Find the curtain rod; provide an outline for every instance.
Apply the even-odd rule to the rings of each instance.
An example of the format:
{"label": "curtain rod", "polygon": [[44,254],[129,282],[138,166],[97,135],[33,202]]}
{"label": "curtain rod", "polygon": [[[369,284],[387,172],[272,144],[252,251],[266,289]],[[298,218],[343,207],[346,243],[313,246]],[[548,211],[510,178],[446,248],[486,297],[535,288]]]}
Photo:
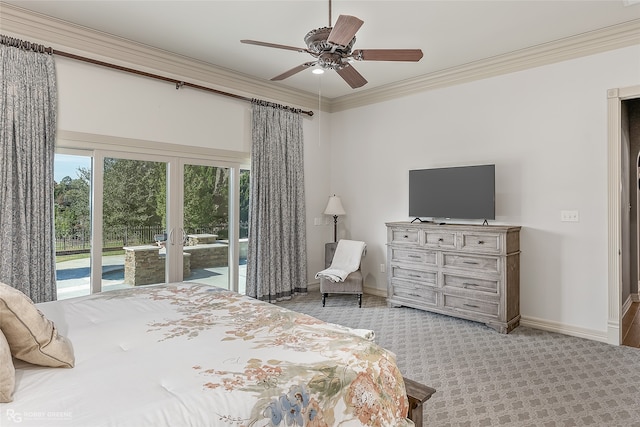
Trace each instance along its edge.
{"label": "curtain rod", "polygon": [[311,117],[314,115],[313,111],[307,111],[288,106],[273,103],[226,92],[211,88],[167,77],[117,65],[61,51],[48,47],[0,34],[0,44],[6,45],[36,52],[43,53],[52,54],[109,68],[130,73],[155,79],[172,83],[174,83],[177,89],[184,87],[189,87],[202,90],[237,99],[250,102],[256,101],[263,102],[297,113],[302,113]]}

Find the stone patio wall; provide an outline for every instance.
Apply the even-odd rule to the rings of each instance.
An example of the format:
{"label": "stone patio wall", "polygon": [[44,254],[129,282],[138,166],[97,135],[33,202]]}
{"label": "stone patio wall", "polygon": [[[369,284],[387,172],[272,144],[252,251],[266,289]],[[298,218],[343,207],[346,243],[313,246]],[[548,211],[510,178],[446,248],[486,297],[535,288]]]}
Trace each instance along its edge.
{"label": "stone patio wall", "polygon": [[[124,283],[133,286],[161,283],[165,282],[165,255],[160,253],[160,247],[153,245],[124,247],[125,253]],[[193,245],[183,247],[183,277],[190,277],[192,269],[198,269],[216,267],[224,267],[228,265],[228,258],[229,248],[227,240],[220,240],[213,243],[196,243],[206,241],[210,242],[218,236],[212,235],[192,235],[190,241]],[[241,239],[239,245],[240,259],[247,259],[248,239]]]}
{"label": "stone patio wall", "polygon": [[[124,269],[124,284],[138,286],[165,282],[165,267],[166,255],[158,253],[161,249],[157,246],[148,245],[142,246],[124,247],[125,252]],[[190,253],[183,253],[183,277],[187,277],[191,276]]]}

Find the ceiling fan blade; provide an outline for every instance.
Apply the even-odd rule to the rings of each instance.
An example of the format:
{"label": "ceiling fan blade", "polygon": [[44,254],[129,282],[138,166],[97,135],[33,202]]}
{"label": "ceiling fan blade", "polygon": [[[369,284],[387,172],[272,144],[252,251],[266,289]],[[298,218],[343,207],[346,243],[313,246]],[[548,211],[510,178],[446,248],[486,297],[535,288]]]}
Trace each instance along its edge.
{"label": "ceiling fan blade", "polygon": [[327,39],[328,42],[341,46],[347,46],[351,41],[364,22],[356,17],[348,15],[340,15],[332,29]]}
{"label": "ceiling fan blade", "polygon": [[245,39],[244,40],[240,40],[241,43],[261,46],[282,49],[291,50],[299,52],[307,52],[307,49],[303,48],[277,44]]}
{"label": "ceiling fan blade", "polygon": [[364,86],[368,82],[352,65],[348,65],[343,68],[335,71],[354,89]]}
{"label": "ceiling fan blade", "polygon": [[317,63],[315,62],[307,62],[291,69],[277,76],[270,79],[272,81],[276,81],[283,80],[308,68],[313,66]]}
{"label": "ceiling fan blade", "polygon": [[353,51],[352,56],[355,60],[376,61],[405,61],[418,62],[423,56],[421,49],[362,49]]}

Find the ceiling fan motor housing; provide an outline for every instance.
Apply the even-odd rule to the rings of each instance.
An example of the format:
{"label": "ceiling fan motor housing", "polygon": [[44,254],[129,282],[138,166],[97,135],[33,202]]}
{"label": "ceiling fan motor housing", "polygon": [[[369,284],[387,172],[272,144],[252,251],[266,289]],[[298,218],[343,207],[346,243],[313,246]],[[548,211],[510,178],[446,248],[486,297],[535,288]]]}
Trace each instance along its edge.
{"label": "ceiling fan motor housing", "polygon": [[325,52],[321,54],[318,58],[317,63],[321,68],[326,69],[338,70],[344,68],[347,64],[347,62],[343,60],[343,56],[338,53]]}
{"label": "ceiling fan motor housing", "polygon": [[328,37],[332,30],[332,27],[323,27],[309,31],[304,38],[306,44],[310,53],[318,59],[318,65],[323,68],[336,70],[344,68],[347,64],[346,59],[350,56],[352,48],[356,40],[354,36],[347,46],[343,47],[334,44],[327,41]]}

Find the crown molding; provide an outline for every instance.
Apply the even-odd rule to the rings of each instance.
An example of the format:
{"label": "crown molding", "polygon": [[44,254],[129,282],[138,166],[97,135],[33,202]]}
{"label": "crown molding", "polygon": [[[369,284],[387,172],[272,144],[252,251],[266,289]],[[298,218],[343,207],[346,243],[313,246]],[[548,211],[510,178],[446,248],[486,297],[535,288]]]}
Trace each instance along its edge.
{"label": "crown molding", "polygon": [[558,62],[634,45],[640,44],[640,18],[617,25],[520,50],[481,60],[414,78],[341,97],[332,99],[330,112],[337,112],[434,89],[450,86]]}
{"label": "crown molding", "polygon": [[468,82],[634,45],[640,44],[640,18],[620,24],[528,48],[431,73],[418,77],[332,99],[322,97],[319,103],[317,94],[292,89],[166,51],[36,13],[0,1],[3,33],[60,50],[126,67],[134,65],[140,70],[180,80],[193,79],[192,83],[224,91],[232,90],[240,96],[260,98],[305,109],[321,109],[328,112],[337,112],[406,96],[421,92]]}

